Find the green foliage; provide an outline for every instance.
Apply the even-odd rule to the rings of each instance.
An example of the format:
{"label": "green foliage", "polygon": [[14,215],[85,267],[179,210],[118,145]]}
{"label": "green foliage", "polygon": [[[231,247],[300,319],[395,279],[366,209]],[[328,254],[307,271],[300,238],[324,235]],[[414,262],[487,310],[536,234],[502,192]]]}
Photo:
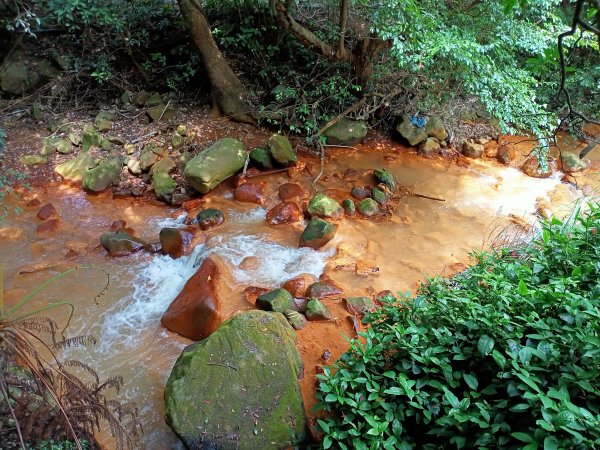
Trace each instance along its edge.
{"label": "green foliage", "polygon": [[[48,441],[43,441],[38,444],[35,448],[29,447],[32,450],[77,450],[77,445],[70,441],[58,441],[50,440]],[[88,450],[89,448],[87,441],[83,440],[79,442],[81,443],[82,450]]]}
{"label": "green foliage", "polygon": [[385,297],[382,308],[364,318],[370,327],[360,335],[365,341],[353,340],[349,351],[319,378],[318,397],[327,415],[318,422],[324,433],[323,448],[386,449],[498,448],[503,449],[588,449],[600,446],[600,390],[598,386],[600,346],[600,255],[600,206],[595,203],[585,215],[578,210],[565,222],[555,219],[543,223],[540,237],[524,247],[476,255],[476,264],[467,271],[449,279],[433,279],[422,285],[416,299]]}

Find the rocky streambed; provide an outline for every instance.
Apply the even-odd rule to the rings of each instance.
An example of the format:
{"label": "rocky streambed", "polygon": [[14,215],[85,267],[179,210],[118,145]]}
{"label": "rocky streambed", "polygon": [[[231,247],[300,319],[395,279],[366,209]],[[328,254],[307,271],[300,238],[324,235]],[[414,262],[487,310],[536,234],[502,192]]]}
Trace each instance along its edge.
{"label": "rocky streambed", "polygon": [[[531,231],[539,214],[567,212],[572,202],[595,189],[597,161],[580,176],[578,184],[560,182],[561,175],[544,179],[530,178],[514,167],[501,165],[492,158],[448,160],[440,157],[425,159],[394,141],[375,139],[353,148],[327,149],[322,168],[320,159],[287,152],[288,161],[246,170],[246,178],[219,179],[198,169],[196,190],[208,192],[198,199],[187,199],[179,206],[161,206],[143,197],[87,193],[57,182],[10,199],[24,211],[21,215],[11,214],[0,226],[0,247],[7,270],[8,301],[14,301],[51,275],[75,265],[97,265],[112,274],[109,288],[96,306],[95,298],[103,283],[99,274],[81,272],[46,293],[41,302],[68,296],[76,303],[77,317],[71,331],[97,334],[100,346],[71,355],[88,362],[108,376],[120,373],[126,380],[124,396],[140,404],[147,448],[177,447],[179,440],[165,424],[165,418],[191,448],[206,443],[264,448],[302,441],[309,436],[313,418],[315,375],[348,348],[345,336],[356,336],[364,309],[374,308],[380,291],[411,292],[425,276],[449,275],[467,267],[469,252]],[[524,158],[531,149],[516,146],[516,158]],[[238,143],[230,146],[233,159],[237,159]],[[245,161],[240,157],[235,171],[244,170]],[[162,394],[167,385],[166,412]]]}

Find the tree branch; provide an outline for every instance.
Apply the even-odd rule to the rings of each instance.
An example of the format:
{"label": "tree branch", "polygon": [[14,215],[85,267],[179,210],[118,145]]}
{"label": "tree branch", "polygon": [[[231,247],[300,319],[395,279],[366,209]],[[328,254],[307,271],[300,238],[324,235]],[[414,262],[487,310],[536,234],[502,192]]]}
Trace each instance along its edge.
{"label": "tree branch", "polygon": [[339,22],[339,35],[338,46],[336,56],[338,59],[343,60],[348,58],[347,52],[344,45],[346,30],[349,7],[349,3],[348,0],[340,0],[340,6],[339,11],[340,15]]}

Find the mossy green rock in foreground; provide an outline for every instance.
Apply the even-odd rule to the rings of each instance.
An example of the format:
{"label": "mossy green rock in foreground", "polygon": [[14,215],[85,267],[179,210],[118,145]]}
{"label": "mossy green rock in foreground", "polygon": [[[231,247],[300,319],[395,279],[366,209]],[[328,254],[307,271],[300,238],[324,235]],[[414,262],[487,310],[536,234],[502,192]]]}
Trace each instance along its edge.
{"label": "mossy green rock in foreground", "polygon": [[294,309],[295,305],[292,295],[287,290],[282,288],[279,288],[256,297],[256,306],[264,310],[270,311],[281,312],[288,310]]}
{"label": "mossy green rock in foreground", "polygon": [[55,167],[55,172],[62,176],[66,180],[76,182],[81,181],[93,163],[93,158],[88,153],[84,152],[78,156]]}
{"label": "mossy green rock in foreground", "polygon": [[344,215],[344,210],[338,202],[330,197],[322,193],[317,193],[309,202],[307,210],[311,217],[331,218],[338,219]]}
{"label": "mossy green rock in foreground", "polygon": [[255,310],[241,313],[222,324],[220,328],[205,340],[188,346],[179,357],[168,379],[165,391],[165,410],[167,422],[189,449],[237,449],[241,450],[278,449],[299,445],[305,440],[307,424],[298,379],[302,372],[302,362],[295,345],[295,333],[282,314]]}
{"label": "mossy green rock in foreground", "polygon": [[316,218],[311,220],[310,220],[302,234],[300,240],[300,247],[310,247],[316,250],[324,246],[334,237],[337,230],[337,226],[331,223],[321,219]]}
{"label": "mossy green rock in foreground", "polygon": [[83,189],[94,192],[99,192],[105,190],[110,186],[119,183],[122,166],[122,160],[119,158],[113,158],[100,163],[97,167],[96,167],[86,172],[82,180],[82,185]]}
{"label": "mossy green rock in foreground", "polygon": [[153,175],[152,180],[152,186],[157,198],[169,202],[171,201],[171,197],[173,193],[177,187],[177,183],[165,172],[158,172]]}
{"label": "mossy green rock in foreground", "polygon": [[232,176],[244,166],[246,155],[242,142],[232,138],[224,138],[217,141],[188,162],[185,167],[184,174],[188,182],[199,192],[205,194],[211,190],[224,180]]}
{"label": "mossy green rock in foreground", "polygon": [[369,130],[368,124],[364,121],[358,121],[349,119],[344,117],[335,124],[328,128],[324,133],[328,144],[335,145],[347,145],[352,146],[362,142],[365,138]]}
{"label": "mossy green rock in foreground", "polygon": [[287,137],[277,134],[276,134],[271,137],[267,143],[267,145],[269,148],[271,155],[275,161],[280,164],[287,167],[295,164],[297,160],[297,156],[294,152],[291,144]]}

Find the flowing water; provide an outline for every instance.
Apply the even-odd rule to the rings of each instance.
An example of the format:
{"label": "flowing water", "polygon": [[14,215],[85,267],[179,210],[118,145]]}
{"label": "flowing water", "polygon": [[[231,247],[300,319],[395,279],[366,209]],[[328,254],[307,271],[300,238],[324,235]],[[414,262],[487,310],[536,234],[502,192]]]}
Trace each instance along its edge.
{"label": "flowing water", "polygon": [[[163,421],[163,386],[180,351],[191,342],[165,330],[159,323],[162,314],[207,254],[216,255],[226,274],[218,286],[226,317],[252,307],[243,294],[245,286],[278,287],[286,280],[303,273],[329,278],[344,289],[344,295],[370,295],[386,289],[396,292],[414,291],[426,276],[449,275],[466,268],[471,250],[481,249],[502,238],[501,230],[526,229],[537,220],[533,214],[541,207],[565,213],[582,192],[561,182],[558,177],[542,180],[525,177],[518,169],[501,167],[494,162],[479,160],[462,167],[446,160],[425,160],[390,142],[379,142],[368,148],[330,150],[321,176],[315,186],[311,184],[321,169],[319,159],[303,159],[308,168],[294,175],[280,174],[259,178],[267,183],[267,201],[261,206],[233,201],[230,186],[224,184],[206,196],[206,204],[224,211],[226,224],[206,233],[205,240],[187,257],[176,259],[142,252],[128,257],[109,258],[98,245],[98,236],[109,230],[113,221],[122,219],[143,239],[156,242],[161,227],[183,226],[187,213],[135,199],[113,199],[105,195],[89,196],[79,189],[61,185],[49,185],[45,189],[25,193],[12,201],[24,210],[0,223],[0,255],[6,271],[7,302],[12,305],[44,280],[74,266],[97,266],[111,275],[107,291],[96,301],[96,297],[106,284],[106,275],[100,270],[79,270],[55,283],[25,306],[29,311],[59,299],[74,303],[76,313],[68,333],[97,335],[98,346],[72,350],[66,357],[79,359],[95,367],[103,378],[121,374],[126,382],[119,398],[137,402],[145,431],[143,440],[147,449],[179,448],[178,441]],[[397,199],[397,207],[386,220],[343,219],[335,239],[320,251],[297,247],[303,224],[269,227],[264,220],[266,212],[279,202],[277,192],[282,183],[291,181],[301,184],[309,195],[322,190],[340,201],[348,197],[351,187],[373,184],[370,170],[386,166],[411,193],[429,197],[407,195]],[[298,344],[306,367],[302,387],[307,411],[313,406],[315,366],[326,363],[321,356],[328,351],[333,362],[348,346],[344,336],[353,336],[353,328],[339,300],[327,300],[335,318],[328,322],[312,322],[298,333]],[[54,204],[60,215],[60,230],[48,235],[37,235],[37,208],[23,206],[33,198]],[[597,174],[599,165],[595,162],[595,168],[579,180],[591,190],[600,185]],[[357,171],[357,181],[345,181],[343,175],[348,167]],[[65,323],[66,312],[52,311],[53,318]]]}

